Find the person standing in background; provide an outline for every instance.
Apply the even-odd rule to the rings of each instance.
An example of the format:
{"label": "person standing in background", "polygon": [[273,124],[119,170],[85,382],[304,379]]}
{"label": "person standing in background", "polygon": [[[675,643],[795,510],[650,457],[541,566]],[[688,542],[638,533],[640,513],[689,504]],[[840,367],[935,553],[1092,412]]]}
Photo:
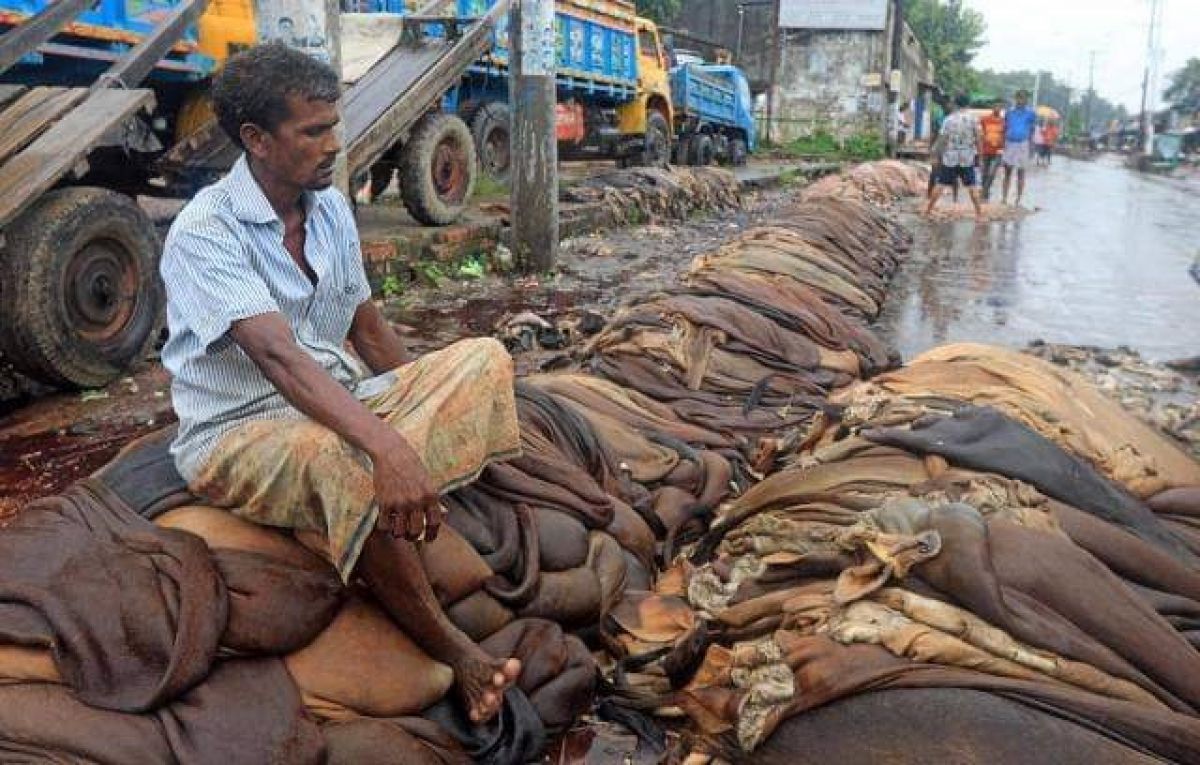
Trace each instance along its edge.
{"label": "person standing in background", "polygon": [[991,113],[983,117],[980,122],[983,135],[982,154],[982,198],[986,201],[990,200],[991,189],[1000,163],[1005,143],[1005,119],[1003,115],[1004,102],[998,99],[993,105]]}
{"label": "person standing in background", "polygon": [[1032,139],[1035,164],[1039,166],[1045,165],[1046,155],[1045,130],[1043,121],[1038,121],[1035,125],[1035,127]]}
{"label": "person standing in background", "polygon": [[1028,105],[1028,92],[1022,89],[1015,93],[1015,106],[1007,111],[1005,117],[1005,144],[1002,156],[1004,171],[1002,194],[1002,202],[1007,204],[1013,169],[1017,171],[1017,192],[1015,204],[1020,205],[1025,188],[1026,169],[1029,163],[1031,149],[1030,145],[1036,122],[1036,114]]}
{"label": "person standing in background", "polygon": [[976,165],[982,152],[982,132],[979,121],[968,110],[970,99],[966,94],[960,94],[955,98],[956,111],[945,120],[938,142],[941,146],[937,184],[929,196],[925,214],[931,215],[942,193],[942,187],[953,187],[960,182],[967,188],[977,219],[982,221],[983,215],[977,182]]}
{"label": "person standing in background", "polygon": [[940,139],[942,126],[946,116],[943,104],[944,97],[935,94],[930,114],[931,135],[930,154],[931,170],[926,194],[932,194],[936,187],[941,149]]}
{"label": "person standing in background", "polygon": [[1057,122],[1049,122],[1046,126],[1044,131],[1045,147],[1046,165],[1049,166],[1052,161],[1053,152],[1058,140],[1060,128]]}

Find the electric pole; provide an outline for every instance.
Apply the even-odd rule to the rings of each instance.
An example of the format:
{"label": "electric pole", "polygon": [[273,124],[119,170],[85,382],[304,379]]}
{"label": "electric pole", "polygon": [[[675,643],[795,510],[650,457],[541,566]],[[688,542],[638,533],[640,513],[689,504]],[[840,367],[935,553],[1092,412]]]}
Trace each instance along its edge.
{"label": "electric pole", "polygon": [[526,272],[546,272],[557,262],[559,239],[557,152],[555,113],[556,89],[555,0],[514,0],[510,12],[510,95],[512,125],[511,140],[512,171],[511,182],[511,229],[514,257],[519,267]]}
{"label": "electric pole", "polygon": [[1090,57],[1088,89],[1084,110],[1084,130],[1085,136],[1090,144],[1091,136],[1091,118],[1094,95],[1094,74],[1097,51],[1093,50],[1089,52]]}
{"label": "electric pole", "polygon": [[1140,121],[1141,119],[1142,151],[1144,155],[1151,156],[1153,151],[1153,139],[1154,133],[1153,112],[1158,82],[1159,37],[1161,33],[1163,6],[1162,0],[1151,0],[1149,29],[1148,34],[1147,57],[1143,80]]}

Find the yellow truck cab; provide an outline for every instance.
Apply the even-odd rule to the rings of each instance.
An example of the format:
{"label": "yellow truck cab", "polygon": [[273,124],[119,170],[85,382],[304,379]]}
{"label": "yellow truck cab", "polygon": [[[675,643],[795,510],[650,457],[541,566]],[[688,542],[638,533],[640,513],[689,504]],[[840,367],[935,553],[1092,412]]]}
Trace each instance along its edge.
{"label": "yellow truck cab", "polygon": [[[618,107],[618,128],[624,136],[645,136],[647,161],[651,164],[665,164],[670,153],[673,119],[673,114],[669,82],[669,64],[657,27],[653,21],[639,16],[636,21],[637,67],[637,94],[636,99]],[[659,162],[660,147],[665,153]]]}

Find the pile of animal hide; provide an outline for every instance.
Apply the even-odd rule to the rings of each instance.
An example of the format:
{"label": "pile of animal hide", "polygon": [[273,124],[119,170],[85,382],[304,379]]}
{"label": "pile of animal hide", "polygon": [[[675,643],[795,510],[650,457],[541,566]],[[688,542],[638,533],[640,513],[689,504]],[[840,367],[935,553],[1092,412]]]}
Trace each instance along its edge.
{"label": "pile of animal hide", "polygon": [[645,705],[685,712],[698,732],[693,749],[717,758],[761,762],[1043,761],[1050,751],[1055,762],[1200,762],[1200,464],[1072,373],[1023,353],[964,343],[931,350],[906,366],[835,392],[823,430],[783,468],[722,507],[706,537],[659,579],[654,592],[624,599],[613,614],[614,638],[630,656],[665,657],[653,662],[633,661],[623,691]]}
{"label": "pile of animal hide", "polygon": [[911,240],[903,230],[868,203],[835,198],[799,203],[775,220],[750,230],[695,260],[682,287],[650,297],[620,311],[590,343],[586,369],[668,406],[680,420],[732,439],[757,472],[768,468],[778,453],[805,439],[805,432],[831,392],[894,365],[895,357],[864,325],[878,313],[888,279]]}
{"label": "pile of animal hide", "polygon": [[1104,349],[1100,348],[1037,342],[1030,345],[1025,352],[1075,371],[1104,393],[1120,402],[1125,408],[1171,437],[1195,458],[1200,459],[1200,358],[1188,358],[1161,363],[1148,360],[1130,348]]}
{"label": "pile of animal hide", "polygon": [[737,209],[741,206],[740,187],[736,177],[729,171],[717,168],[658,168],[647,167],[616,170],[594,176],[565,187],[560,192],[560,201],[568,203],[601,204],[614,225],[628,225],[657,220],[682,220],[699,211],[708,210]]}
{"label": "pile of animal hide", "polygon": [[925,191],[929,172],[911,164],[892,160],[885,160],[857,165],[845,172],[823,178],[805,189],[803,198],[807,200],[829,197],[865,201],[886,207],[901,198],[922,195]]}
{"label": "pile of animal hide", "polygon": [[682,724],[694,760],[777,762],[936,761],[1055,762],[1200,762],[1200,464],[1070,371],[1025,354],[973,344],[935,348],[903,367],[868,328],[909,237],[870,201],[912,191],[917,185],[904,165],[876,163],[844,175],[845,193],[812,194],[773,220],[698,258],[681,286],[628,305],[591,339],[579,369],[522,377],[516,388],[523,453],[444,497],[448,523],[421,555],[435,592],[452,621],[495,655],[520,657],[524,671],[494,723],[473,729],[457,711],[449,669],[430,660],[358,587],[343,587],[327,565],[292,537],[195,504],[169,462],[168,431],[134,445],[100,473],[64,494],[30,505],[0,537],[0,753],[6,758],[98,763],[524,762],[594,703],[599,659],[606,672],[604,713],[658,739],[639,712],[654,709]]}

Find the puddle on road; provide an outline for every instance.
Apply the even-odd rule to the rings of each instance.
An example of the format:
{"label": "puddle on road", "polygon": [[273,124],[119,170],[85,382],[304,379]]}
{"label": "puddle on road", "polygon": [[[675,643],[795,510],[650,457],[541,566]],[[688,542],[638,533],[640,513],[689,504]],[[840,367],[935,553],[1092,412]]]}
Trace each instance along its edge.
{"label": "puddle on road", "polygon": [[1200,355],[1200,287],[1187,272],[1200,253],[1200,182],[1144,175],[1124,168],[1115,157],[1090,162],[1057,159],[1053,168],[1031,170],[1025,204],[1041,210],[1022,219],[977,226],[972,220],[930,222],[914,217],[908,222],[917,237],[914,248],[895,279],[878,326],[882,334],[908,359],[938,343],[971,340],[1021,347],[1034,339],[1109,347],[1127,344],[1153,360]]}

